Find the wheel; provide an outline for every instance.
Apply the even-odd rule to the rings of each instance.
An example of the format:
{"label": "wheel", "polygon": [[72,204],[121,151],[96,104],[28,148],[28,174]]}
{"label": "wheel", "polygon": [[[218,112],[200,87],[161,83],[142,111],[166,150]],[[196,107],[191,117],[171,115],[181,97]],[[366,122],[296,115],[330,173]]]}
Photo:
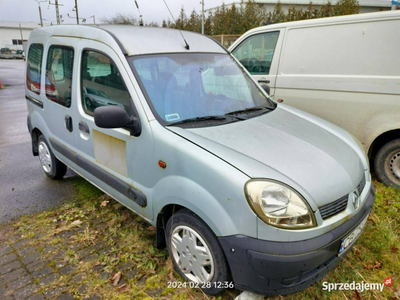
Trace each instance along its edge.
{"label": "wheel", "polygon": [[385,184],[389,186],[395,186],[400,187],[400,139],[396,139],[387,143],[380,148],[375,158],[374,164],[375,168],[375,172],[379,180]]}
{"label": "wheel", "polygon": [[220,245],[216,237],[209,227],[196,215],[188,210],[182,209],[172,216],[167,223],[166,231],[167,247],[175,268],[182,277],[188,281],[196,283],[207,295],[216,295],[225,289],[218,287],[218,283],[224,283],[230,281],[230,273],[226,258]]}
{"label": "wheel", "polygon": [[67,169],[66,165],[57,159],[52,152],[46,140],[42,134],[38,139],[38,148],[39,158],[46,177],[53,179],[62,179],[66,173]]}

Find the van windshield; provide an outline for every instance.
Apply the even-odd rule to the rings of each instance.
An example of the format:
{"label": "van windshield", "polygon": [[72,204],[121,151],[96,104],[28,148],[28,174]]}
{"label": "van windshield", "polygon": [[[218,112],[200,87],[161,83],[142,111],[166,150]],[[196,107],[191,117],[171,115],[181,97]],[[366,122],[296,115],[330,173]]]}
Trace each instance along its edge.
{"label": "van windshield", "polygon": [[151,107],[160,122],[164,125],[171,125],[198,121],[203,120],[223,121],[227,119],[231,120],[236,113],[240,115],[241,120],[272,110],[275,106],[273,102],[265,96],[238,64],[228,54],[198,53],[181,53],[177,54],[148,55],[129,58],[130,62]]}

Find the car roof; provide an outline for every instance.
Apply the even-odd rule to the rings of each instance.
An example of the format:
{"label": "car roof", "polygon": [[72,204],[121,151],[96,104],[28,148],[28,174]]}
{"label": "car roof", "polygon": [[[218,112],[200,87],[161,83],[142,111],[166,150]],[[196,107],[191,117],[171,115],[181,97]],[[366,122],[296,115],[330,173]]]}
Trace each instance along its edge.
{"label": "car roof", "polygon": [[[85,38],[98,41],[106,44],[112,47],[120,47],[123,53],[128,56],[137,55],[163,53],[179,53],[198,52],[227,53],[227,50],[216,41],[204,35],[197,33],[166,28],[126,25],[96,25],[92,26],[86,25],[57,25],[55,26],[42,27],[34,30],[31,34],[30,38],[41,37],[45,39],[51,36]],[[189,51],[185,47],[185,42],[181,35],[183,35],[189,46]]]}
{"label": "car roof", "polygon": [[376,12],[356,14],[330,17],[311,19],[297,21],[285,22],[257,27],[250,30],[243,34],[242,36],[265,31],[266,30],[270,31],[274,29],[289,28],[301,27],[312,26],[320,26],[328,24],[338,24],[350,22],[365,21],[376,21],[384,19],[387,20],[395,20],[400,18],[400,11],[382,11],[380,12]]}

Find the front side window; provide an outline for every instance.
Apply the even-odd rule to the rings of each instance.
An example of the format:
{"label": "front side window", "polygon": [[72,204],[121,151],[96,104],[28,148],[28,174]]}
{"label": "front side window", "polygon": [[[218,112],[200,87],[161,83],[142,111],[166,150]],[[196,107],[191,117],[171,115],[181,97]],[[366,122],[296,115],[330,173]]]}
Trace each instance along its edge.
{"label": "front side window", "polygon": [[244,110],[258,106],[273,106],[270,102],[241,68],[237,64],[232,57],[226,54],[198,53],[181,53],[177,54],[151,55],[128,58],[146,93],[147,99],[163,124],[170,124],[194,118],[224,116],[233,112]]}
{"label": "front side window", "polygon": [[71,103],[71,92],[73,68],[74,51],[71,47],[52,45],[49,49],[47,58],[46,71],[46,77],[45,88],[46,96],[48,99],[66,107],[70,107]]}
{"label": "front side window", "polygon": [[270,71],[270,68],[274,54],[275,49],[279,35],[279,31],[254,35],[248,38],[239,45],[232,53],[240,62],[251,74],[258,75],[268,75]]}
{"label": "front side window", "polygon": [[82,105],[86,113],[93,115],[95,108],[102,106],[114,105],[125,109],[129,114],[130,108],[130,95],[122,78],[114,62],[107,56],[98,52],[89,50],[83,52],[81,73],[82,99]]}
{"label": "front side window", "polygon": [[28,53],[26,82],[27,88],[31,91],[39,95],[41,86],[41,73],[43,54],[43,44],[31,44]]}

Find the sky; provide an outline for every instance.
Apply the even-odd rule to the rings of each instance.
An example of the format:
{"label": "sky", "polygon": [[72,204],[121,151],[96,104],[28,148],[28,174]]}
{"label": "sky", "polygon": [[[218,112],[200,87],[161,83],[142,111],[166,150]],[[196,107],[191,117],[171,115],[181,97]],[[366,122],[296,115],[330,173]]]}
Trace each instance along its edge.
{"label": "sky", "polygon": [[[91,16],[95,15],[96,23],[100,22],[102,18],[115,16],[117,13],[130,14],[139,19],[139,13],[133,0],[77,0],[78,4],[79,18],[87,18],[87,23],[93,23]],[[35,22],[40,22],[38,4],[35,0],[0,0],[0,21]],[[145,23],[156,22],[161,23],[163,19],[167,20],[171,18],[163,0],[137,0],[141,12]],[[166,1],[176,19],[183,5],[188,16],[194,8],[197,12],[201,12],[201,0],[166,0]],[[60,8],[60,12],[64,20],[63,24],[68,23],[72,24],[76,23],[76,16],[74,11],[72,11],[75,5],[75,0],[59,0]],[[56,18],[55,5],[48,5],[49,1],[40,3],[42,11],[42,15],[45,23],[55,22]],[[205,4],[205,9],[214,7],[222,4],[222,0],[204,0]],[[226,4],[233,1],[225,1]],[[52,4],[56,0],[51,0]],[[69,18],[68,15],[74,18]]]}

